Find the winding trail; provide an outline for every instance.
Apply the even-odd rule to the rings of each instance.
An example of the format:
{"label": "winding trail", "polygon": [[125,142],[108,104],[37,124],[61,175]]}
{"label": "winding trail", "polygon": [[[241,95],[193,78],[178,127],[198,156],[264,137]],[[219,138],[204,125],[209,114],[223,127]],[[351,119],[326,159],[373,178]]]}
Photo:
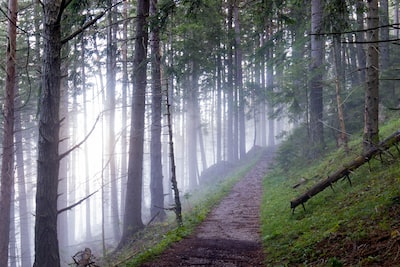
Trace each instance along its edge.
{"label": "winding trail", "polygon": [[260,233],[259,215],[262,196],[262,180],[266,173],[273,159],[274,151],[270,149],[266,150],[258,162],[233,188],[227,197],[224,198],[219,205],[214,208],[203,223],[198,227],[194,234],[173,245],[162,254],[154,261],[141,265],[146,267],[187,266],[240,266],[244,267],[251,266],[263,266],[264,256],[261,242]]}

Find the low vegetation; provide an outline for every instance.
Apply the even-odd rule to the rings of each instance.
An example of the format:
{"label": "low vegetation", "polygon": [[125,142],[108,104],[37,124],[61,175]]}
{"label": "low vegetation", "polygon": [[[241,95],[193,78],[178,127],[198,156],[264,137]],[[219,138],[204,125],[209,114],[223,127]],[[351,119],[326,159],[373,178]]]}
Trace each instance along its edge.
{"label": "low vegetation", "polygon": [[[292,213],[290,206],[290,201],[307,190],[311,186],[316,183],[361,154],[361,135],[357,137],[353,136],[350,145],[350,152],[347,156],[343,150],[332,149],[333,153],[328,151],[321,161],[311,161],[301,155],[304,142],[299,139],[301,133],[282,144],[277,154],[275,167],[264,180],[264,192],[262,212],[262,235],[266,253],[266,266],[391,266],[400,260],[400,153],[395,146],[390,152],[382,155],[382,159],[378,157],[350,174],[350,180],[344,179],[334,184],[332,190],[328,189],[311,198],[305,205],[305,210],[300,206]],[[383,139],[398,130],[398,120],[394,120],[381,128],[380,134]]]}

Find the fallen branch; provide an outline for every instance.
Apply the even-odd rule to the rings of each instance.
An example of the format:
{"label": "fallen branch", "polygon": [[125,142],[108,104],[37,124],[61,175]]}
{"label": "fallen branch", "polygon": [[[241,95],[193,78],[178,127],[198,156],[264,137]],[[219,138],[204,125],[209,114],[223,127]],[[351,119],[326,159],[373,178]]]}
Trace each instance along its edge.
{"label": "fallen branch", "polygon": [[329,176],[325,179],[314,185],[314,186],[298,197],[290,202],[290,206],[293,213],[297,206],[302,205],[304,209],[304,203],[314,196],[328,187],[332,187],[332,184],[336,182],[342,178],[347,178],[351,185],[351,181],[349,175],[355,170],[364,164],[368,162],[374,157],[384,152],[393,146],[397,146],[400,141],[400,131],[396,132],[381,142],[379,144],[362,155],[356,158],[348,164],[342,167],[338,170]]}

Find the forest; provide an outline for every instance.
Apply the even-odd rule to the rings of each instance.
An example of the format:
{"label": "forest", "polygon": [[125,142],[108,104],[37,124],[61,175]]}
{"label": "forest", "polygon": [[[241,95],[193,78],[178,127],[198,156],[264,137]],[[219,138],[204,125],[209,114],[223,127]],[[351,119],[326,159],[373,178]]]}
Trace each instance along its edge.
{"label": "forest", "polygon": [[74,254],[89,246],[97,257],[103,257],[132,243],[133,235],[147,227],[149,222],[161,223],[176,215],[178,225],[182,223],[179,199],[202,187],[207,180],[202,174],[213,167],[237,163],[254,147],[275,147],[290,136],[305,141],[299,151],[286,150],[287,165],[294,156],[315,160],[323,157],[327,147],[332,146],[348,151],[349,137],[362,133],[362,148],[366,152],[380,143],[379,126],[388,111],[399,109],[398,81],[399,9],[398,0],[172,0],[8,0],[0,3],[2,67],[0,71],[2,94],[1,138],[0,229],[0,266],[69,266]]}

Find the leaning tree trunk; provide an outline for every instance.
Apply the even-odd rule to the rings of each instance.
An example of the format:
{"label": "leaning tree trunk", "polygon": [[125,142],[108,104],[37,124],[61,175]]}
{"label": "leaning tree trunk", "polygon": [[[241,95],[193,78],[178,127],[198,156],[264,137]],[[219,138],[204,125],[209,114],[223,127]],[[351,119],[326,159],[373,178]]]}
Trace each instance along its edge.
{"label": "leaning tree trunk", "polygon": [[180,198],[179,190],[177,182],[176,171],[175,157],[174,150],[173,135],[170,105],[168,89],[166,95],[167,116],[167,120],[169,145],[171,174],[171,182],[172,188],[174,195],[174,199],[175,205],[174,210],[176,217],[176,221],[179,227],[183,226],[182,212],[182,208]]}
{"label": "leaning tree trunk", "polygon": [[367,5],[368,10],[367,25],[368,29],[367,34],[367,40],[368,42],[366,69],[367,73],[366,80],[365,101],[364,120],[364,128],[363,145],[364,151],[368,151],[379,142],[379,124],[378,120],[379,110],[379,53],[378,49],[379,31],[378,29],[379,25],[379,19],[378,0],[370,0]]}
{"label": "leaning tree trunk", "polygon": [[14,135],[14,100],[16,81],[16,29],[18,4],[17,0],[9,0],[8,5],[8,22],[7,33],[8,37],[6,57],[6,65],[5,100],[3,110],[3,130],[2,153],[1,180],[0,203],[0,266],[7,266],[8,258],[8,252],[10,233],[10,213],[12,193],[14,181],[14,145],[13,141]]}
{"label": "leaning tree trunk", "polygon": [[39,103],[38,122],[39,126],[37,172],[36,217],[35,228],[35,258],[34,267],[50,266],[55,267],[60,266],[59,249],[57,235],[57,210],[59,163],[60,162],[58,149],[60,124],[59,114],[60,98],[60,85],[61,73],[60,71],[61,59],[60,53],[61,49],[61,31],[60,22],[62,10],[62,1],[42,0],[43,14],[43,50],[42,83]]}
{"label": "leaning tree trunk", "polygon": [[328,187],[332,187],[334,183],[343,178],[347,178],[351,182],[349,175],[351,174],[358,168],[369,161],[376,156],[383,153],[392,147],[395,146],[398,152],[400,152],[398,145],[400,142],[400,131],[393,134],[377,145],[373,147],[342,167],[341,166],[338,170],[331,174],[325,179],[319,182],[313,186],[304,193],[295,199],[290,202],[290,206],[293,212],[297,206],[302,205],[304,209],[304,203],[314,196]]}

